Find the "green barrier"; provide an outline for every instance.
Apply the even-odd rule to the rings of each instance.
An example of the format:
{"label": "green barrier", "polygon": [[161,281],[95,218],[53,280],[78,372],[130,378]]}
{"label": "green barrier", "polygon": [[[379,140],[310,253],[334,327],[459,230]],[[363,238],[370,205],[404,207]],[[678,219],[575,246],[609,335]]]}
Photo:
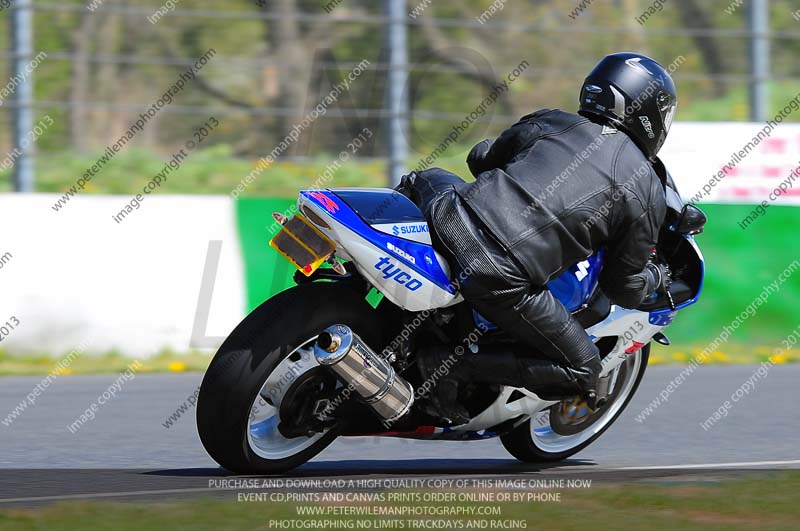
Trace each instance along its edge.
{"label": "green barrier", "polygon": [[[700,205],[710,218],[705,232],[696,238],[706,258],[706,280],[700,302],[681,312],[669,330],[669,337],[677,343],[694,345],[701,348],[720,333],[723,326],[728,325],[793,261],[800,258],[800,252],[794,228],[800,226],[800,208],[772,205],[765,214],[743,231],[737,223],[752,211],[752,205]],[[274,221],[271,216],[272,211],[285,212],[295,201],[282,199],[243,198],[237,201],[237,214],[247,285],[247,312],[268,298],[292,285],[293,267],[268,246]],[[744,321],[731,337],[730,342],[775,346],[800,324],[800,269],[789,277],[755,314]]]}
{"label": "green barrier", "polygon": [[[706,260],[706,273],[704,289],[697,304],[681,312],[669,332],[670,338],[681,343],[701,343],[711,341],[759,296],[765,286],[772,283],[795,260],[800,260],[800,249],[794,227],[800,227],[800,208],[788,206],[770,206],[766,214],[759,218],[743,231],[737,223],[752,211],[752,205],[734,205],[706,204],[700,206],[709,217],[705,232],[696,238]],[[772,294],[764,305],[760,306],[752,317],[748,317],[732,336],[730,341],[753,344],[776,346],[800,324],[800,269],[782,283],[777,293]]]}
{"label": "green barrier", "polygon": [[292,278],[296,269],[267,244],[274,235],[272,229],[278,226],[272,217],[272,212],[286,212],[297,201],[286,199],[260,198],[241,198],[236,200],[237,210],[237,221],[245,271],[247,312],[251,311],[268,298],[294,285]]}

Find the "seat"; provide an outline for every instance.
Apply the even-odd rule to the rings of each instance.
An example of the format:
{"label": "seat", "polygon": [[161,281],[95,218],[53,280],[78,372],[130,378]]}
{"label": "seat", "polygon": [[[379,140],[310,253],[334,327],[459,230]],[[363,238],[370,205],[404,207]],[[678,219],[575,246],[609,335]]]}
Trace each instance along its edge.
{"label": "seat", "polygon": [[410,199],[396,191],[388,188],[365,188],[347,189],[330,189],[369,225],[375,225],[405,223],[422,223],[426,221],[421,211]]}

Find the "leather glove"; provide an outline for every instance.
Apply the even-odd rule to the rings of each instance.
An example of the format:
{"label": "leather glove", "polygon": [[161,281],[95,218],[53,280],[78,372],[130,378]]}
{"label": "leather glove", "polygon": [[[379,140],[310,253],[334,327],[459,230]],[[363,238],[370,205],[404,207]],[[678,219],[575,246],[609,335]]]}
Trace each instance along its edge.
{"label": "leather glove", "polygon": [[668,264],[648,262],[645,267],[651,275],[652,283],[652,288],[651,293],[657,292],[666,295],[671,301],[671,295],[669,292],[669,288],[672,282],[671,271]]}
{"label": "leather glove", "polygon": [[467,157],[467,164],[473,176],[477,178],[479,174],[493,168],[485,168],[485,159],[494,141],[491,139],[485,139],[474,146],[469,153]]}

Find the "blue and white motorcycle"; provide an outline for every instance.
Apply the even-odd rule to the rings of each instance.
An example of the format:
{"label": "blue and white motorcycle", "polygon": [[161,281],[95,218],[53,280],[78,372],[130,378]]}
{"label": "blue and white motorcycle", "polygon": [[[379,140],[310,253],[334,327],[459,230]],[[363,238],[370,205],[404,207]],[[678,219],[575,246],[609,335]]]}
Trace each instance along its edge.
{"label": "blue and white motorcycle", "polygon": [[498,436],[509,453],[526,463],[563,460],[593,443],[619,416],[635,393],[647,366],[651,341],[670,343],[662,331],[672,322],[678,311],[696,302],[702,287],[705,263],[692,235],[700,231],[706,218],[692,206],[679,204],[674,224],[662,235],[656,256],[672,270],[672,288],[652,297],[635,311],[613,305],[597,286],[603,251],[576,264],[548,286],[583,325],[604,357],[598,396],[608,399],[594,411],[581,400],[545,401],[526,389],[472,384],[462,385],[458,397],[473,417],[466,425],[441,427],[421,409],[434,382],[421,380],[415,362],[415,351],[432,342],[450,347],[455,357],[471,350],[520,348],[513,339],[467,306],[458,292],[459,279],[451,278],[448,264],[432,246],[428,225],[417,207],[406,197],[390,189],[329,189],[300,191],[295,216],[273,215],[284,226],[269,244],[297,267],[296,285],[264,302],[242,321],[220,347],[203,380],[198,400],[197,421],[201,441],[211,457],[224,467],[238,473],[281,473],[305,463],[340,436],[379,436],[442,440],[476,440]]}

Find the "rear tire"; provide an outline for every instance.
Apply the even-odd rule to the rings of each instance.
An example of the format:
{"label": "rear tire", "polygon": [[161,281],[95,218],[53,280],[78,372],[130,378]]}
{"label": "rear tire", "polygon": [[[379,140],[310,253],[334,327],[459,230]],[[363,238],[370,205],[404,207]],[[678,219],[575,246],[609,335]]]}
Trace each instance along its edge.
{"label": "rear tire", "polygon": [[[205,375],[199,392],[196,418],[199,435],[203,445],[211,457],[224,468],[240,474],[273,474],[287,471],[304,463],[319,453],[335,439],[340,430],[334,426],[306,447],[291,455],[274,459],[264,457],[264,453],[253,447],[249,422],[251,411],[265,383],[278,365],[330,325],[339,323],[349,326],[371,345],[380,346],[381,330],[376,321],[377,314],[361,295],[348,286],[330,282],[305,284],[288,289],[263,303],[246,317],[225,340],[213,359]],[[300,447],[309,441],[299,440]]]}
{"label": "rear tire", "polygon": [[[561,461],[579,452],[588,446],[604,433],[617,419],[625,409],[637,390],[646,370],[649,358],[650,344],[647,344],[635,355],[640,357],[636,364],[636,373],[630,376],[634,378],[632,386],[627,390],[625,396],[620,396],[621,406],[607,419],[601,418],[596,422],[585,428],[598,430],[587,439],[572,447],[559,451],[542,447],[543,445],[537,443],[533,428],[534,418],[529,419],[507,434],[500,437],[503,445],[508,452],[520,461],[534,463]],[[615,402],[610,402],[597,411],[601,411],[615,407]],[[601,420],[605,423],[598,425]]]}

